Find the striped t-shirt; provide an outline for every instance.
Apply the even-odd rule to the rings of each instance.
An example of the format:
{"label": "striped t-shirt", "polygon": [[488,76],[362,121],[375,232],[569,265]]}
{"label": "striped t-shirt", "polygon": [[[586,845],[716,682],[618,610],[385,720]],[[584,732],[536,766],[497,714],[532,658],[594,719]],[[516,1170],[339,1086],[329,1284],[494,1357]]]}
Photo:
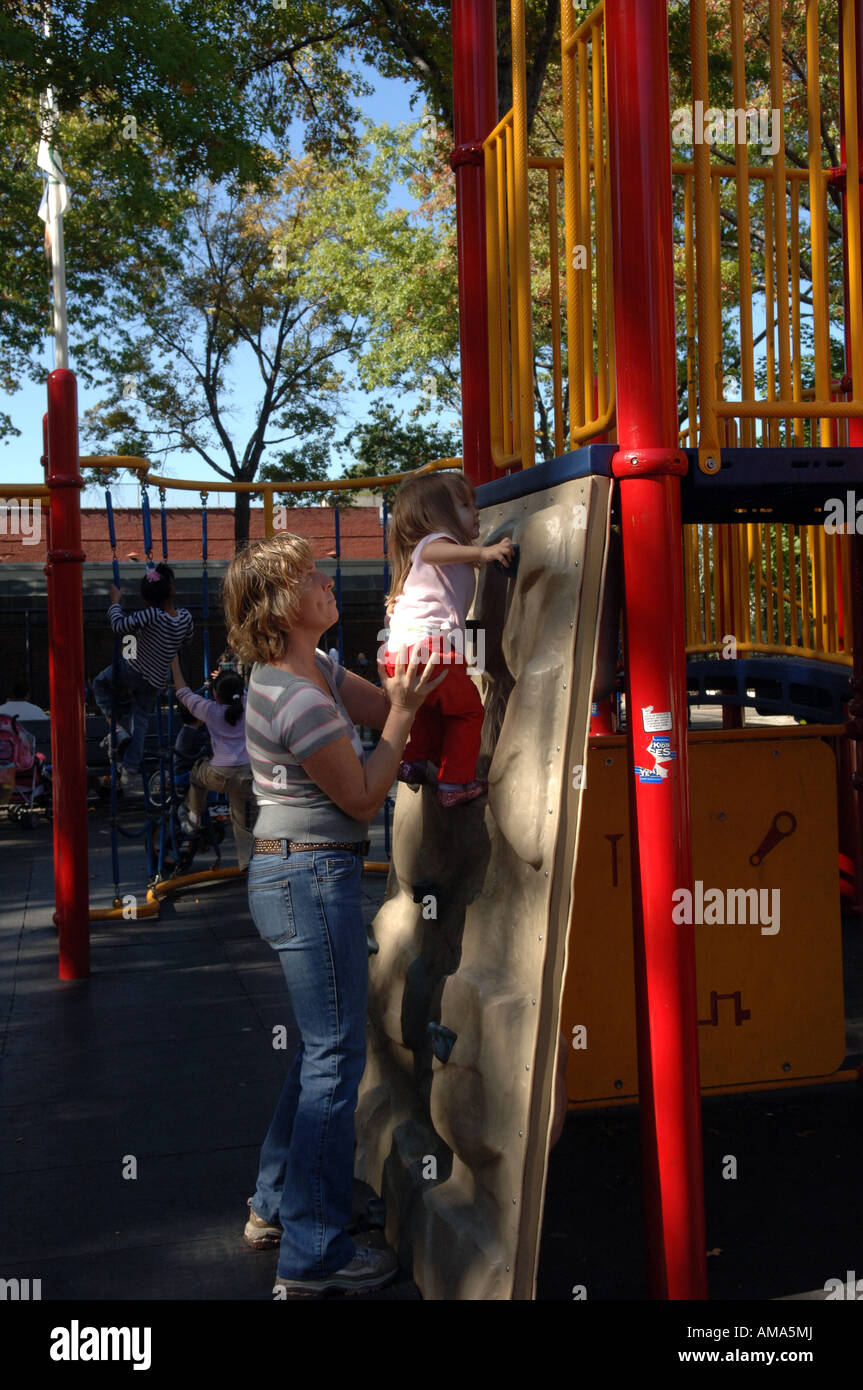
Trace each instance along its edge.
{"label": "striped t-shirt", "polygon": [[167,684],[170,677],[172,660],[182,646],[193,634],[192,614],[185,608],[178,609],[176,617],[171,616],[162,609],[152,605],[124,615],[121,605],[117,603],[109,606],[108,615],[114,633],[123,635],[134,634],[136,641],[135,654],[125,657],[129,664],[153,686],[160,688]]}
{"label": "striped t-shirt", "polygon": [[362,763],[366,753],[338,693],[346,671],[321,650],[315,651],[316,662],[332,692],[331,699],[314,682],[266,664],[256,663],[251,673],[246,706],[246,746],[259,810],[253,833],[260,838],[306,841],[361,841],[368,836],[368,822],[356,821],[345,813],[316,785],[300,764],[332,741],[347,736]]}

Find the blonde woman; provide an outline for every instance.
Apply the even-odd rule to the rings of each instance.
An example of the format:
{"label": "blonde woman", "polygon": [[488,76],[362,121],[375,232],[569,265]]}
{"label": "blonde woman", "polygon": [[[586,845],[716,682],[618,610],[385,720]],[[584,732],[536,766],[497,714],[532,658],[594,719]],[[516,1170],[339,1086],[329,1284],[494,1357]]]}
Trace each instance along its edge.
{"label": "blonde woman", "polygon": [[[397,1266],[392,1250],[356,1245],[346,1230],[352,1220],[354,1120],[358,1086],[364,1069],[368,959],[360,884],[369,823],[381,807],[396,774],[415,713],[441,680],[434,657],[421,669],[416,653],[408,662],[404,653],[390,675],[381,667],[382,690],[332,661],[317,645],[339,617],[331,579],[316,568],[308,541],[288,534],[250,544],[231,561],[224,584],[223,603],[231,650],[252,669],[246,704],[246,739],[258,810],[248,884],[250,912],[262,937],[279,955],[301,1041],[262,1148],[258,1177],[244,1236],[255,1249],[280,1245],[277,1284],[283,1297],[315,1296],[331,1288],[355,1291],[379,1288],[393,1277]],[[380,742],[368,755],[355,732],[355,723],[382,730]]]}

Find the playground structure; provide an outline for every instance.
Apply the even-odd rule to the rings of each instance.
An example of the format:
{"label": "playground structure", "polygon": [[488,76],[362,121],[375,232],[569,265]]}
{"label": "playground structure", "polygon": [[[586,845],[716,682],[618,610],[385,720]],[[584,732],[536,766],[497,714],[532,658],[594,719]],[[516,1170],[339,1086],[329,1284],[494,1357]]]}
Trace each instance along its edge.
{"label": "playground structure", "polygon": [[[458,822],[470,831],[453,857],[450,824],[430,818],[425,794],[399,789],[387,901],[374,926],[382,948],[372,967],[372,1045],[361,1097],[360,1172],[387,1196],[388,1233],[412,1263],[426,1296],[530,1298],[534,1285],[559,1034],[584,1025],[591,1039],[589,1076],[570,1077],[571,1097],[591,1104],[640,1097],[652,1296],[706,1296],[699,1089],[831,1078],[842,1061],[835,768],[824,740],[833,739],[860,883],[859,739],[863,738],[863,573],[860,536],[824,530],[825,502],[863,485],[863,390],[852,366],[863,359],[860,201],[847,195],[844,169],[860,169],[861,1],[841,0],[843,170],[821,168],[818,0],[807,0],[809,167],[788,168],[783,138],[771,163],[751,168],[745,144],[736,144],[734,167],[711,165],[709,147],[696,143],[691,165],[672,160],[665,0],[606,0],[584,18],[562,5],[563,157],[528,156],[523,2],[512,0],[513,109],[498,121],[493,0],[453,0],[455,135],[465,474],[477,485],[485,539],[510,533],[524,550],[515,581],[485,575],[471,616],[493,636],[484,683],[490,799]],[[155,485],[201,492],[200,485],[149,476],[145,460],[78,460],[75,377],[61,369],[49,377],[46,449],[56,898],[61,978],[82,978],[89,970],[83,708],[81,625],[80,464],[131,467]],[[750,887],[737,868],[744,843],[754,888],[788,887],[799,900],[776,995],[761,933],[742,949],[672,921],[672,896],[697,880]],[[547,188],[552,297],[554,461],[536,464],[530,198],[531,169]],[[610,519],[622,532],[626,739],[589,730]],[[793,686],[831,692],[832,723],[779,734],[738,727],[757,661],[806,663],[785,674],[778,705],[794,712]],[[740,400],[727,399],[722,327],[720,181],[734,180],[738,234]],[[845,374],[831,378],[826,189],[841,179],[845,234]],[[766,397],[756,400],[749,225],[752,186],[761,192],[766,241]],[[687,661],[724,653],[731,636],[736,659],[689,669],[701,692],[723,705],[724,734],[687,736]],[[688,418],[680,429],[676,364],[674,208],[681,208]],[[709,106],[706,3],[692,0],[692,102]],[[801,256],[812,261],[814,388],[802,384]],[[728,0],[735,107],[747,108],[741,0]],[[770,39],[771,107],[782,115],[781,5],[764,0]],[[700,970],[740,972],[743,988],[696,990],[696,948]],[[780,842],[794,832],[810,851],[792,879]],[[616,1014],[603,1009],[611,957],[626,987]],[[811,1014],[787,1009],[787,991],[813,980]],[[233,485],[263,496],[270,535],[277,484]],[[418,1171],[429,1154],[440,1170],[431,1184]],[[835,718],[850,673],[849,719]],[[590,923],[609,925],[603,943],[590,937]],[[732,1046],[718,1023],[733,1012]],[[422,915],[430,894],[441,916]]]}

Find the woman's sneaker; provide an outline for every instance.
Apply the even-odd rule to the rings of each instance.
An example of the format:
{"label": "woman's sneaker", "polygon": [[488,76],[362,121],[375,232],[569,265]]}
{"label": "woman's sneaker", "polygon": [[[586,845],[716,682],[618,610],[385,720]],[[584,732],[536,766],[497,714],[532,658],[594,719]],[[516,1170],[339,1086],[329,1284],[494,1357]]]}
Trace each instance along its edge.
{"label": "woman's sneaker", "polygon": [[247,1202],[250,1214],[244,1230],[244,1237],[248,1245],[257,1250],[268,1249],[277,1246],[280,1242],[283,1231],[281,1224],[276,1220],[269,1222],[257,1215],[252,1207],[252,1197]]}
{"label": "woman's sneaker", "polygon": [[349,1294],[366,1292],[383,1287],[394,1279],[398,1266],[395,1252],[389,1247],[380,1248],[357,1244],[355,1255],[345,1267],[320,1280],[302,1280],[277,1277],[273,1291],[278,1297],[290,1298],[318,1296],[332,1289],[337,1289]]}
{"label": "woman's sneaker", "polygon": [[447,808],[472,801],[488,793],[488,781],[484,779],[478,779],[465,784],[454,784],[438,783],[437,800],[440,805]]}

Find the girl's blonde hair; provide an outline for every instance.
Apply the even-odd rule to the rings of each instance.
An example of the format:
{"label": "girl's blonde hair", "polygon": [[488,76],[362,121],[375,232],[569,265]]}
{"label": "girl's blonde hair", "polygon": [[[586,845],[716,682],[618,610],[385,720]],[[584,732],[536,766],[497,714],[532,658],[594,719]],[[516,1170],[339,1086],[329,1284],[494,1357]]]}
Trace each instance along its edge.
{"label": "girl's blonde hair", "polygon": [[423,537],[443,530],[465,545],[473,544],[473,537],[467,533],[459,519],[456,504],[472,505],[475,500],[473,487],[463,474],[438,472],[411,477],[401,484],[395,496],[388,534],[389,551],[392,558],[392,583],[385,600],[388,604],[401,594],[410,569],[412,552]]}
{"label": "girl's blonde hair", "polygon": [[315,563],[311,547],[307,539],[288,533],[248,543],[230,562],[223,584],[222,599],[229,647],[244,665],[250,666],[256,662],[267,664],[279,660],[284,656],[291,627],[296,619],[301,597],[300,583],[302,575]]}

